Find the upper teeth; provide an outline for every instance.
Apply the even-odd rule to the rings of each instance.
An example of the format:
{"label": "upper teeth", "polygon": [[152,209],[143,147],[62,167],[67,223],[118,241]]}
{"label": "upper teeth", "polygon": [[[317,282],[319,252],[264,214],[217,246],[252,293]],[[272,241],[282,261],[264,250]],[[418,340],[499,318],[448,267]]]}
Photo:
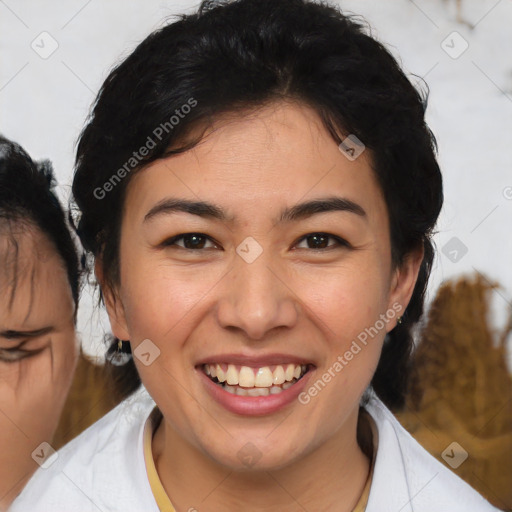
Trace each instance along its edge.
{"label": "upper teeth", "polygon": [[219,382],[226,382],[230,385],[237,385],[248,388],[255,387],[269,387],[282,384],[286,381],[291,382],[294,378],[297,379],[306,372],[307,366],[303,365],[290,364],[286,365],[277,365],[272,368],[268,366],[257,368],[245,366],[238,367],[232,364],[227,365],[215,364],[204,364],[204,370],[206,374],[217,378]]}

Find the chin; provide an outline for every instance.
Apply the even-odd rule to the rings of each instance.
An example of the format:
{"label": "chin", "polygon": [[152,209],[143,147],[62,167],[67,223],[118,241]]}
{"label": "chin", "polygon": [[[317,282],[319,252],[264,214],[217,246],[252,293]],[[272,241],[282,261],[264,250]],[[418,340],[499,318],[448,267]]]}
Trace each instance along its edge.
{"label": "chin", "polygon": [[296,462],[299,457],[299,453],[297,447],[297,443],[288,437],[287,439],[274,439],[271,441],[263,436],[260,440],[251,440],[244,436],[243,439],[232,438],[230,437],[225,446],[212,448],[205,450],[208,456],[218,464],[225,467],[231,471],[242,472],[275,471],[286,467]]}

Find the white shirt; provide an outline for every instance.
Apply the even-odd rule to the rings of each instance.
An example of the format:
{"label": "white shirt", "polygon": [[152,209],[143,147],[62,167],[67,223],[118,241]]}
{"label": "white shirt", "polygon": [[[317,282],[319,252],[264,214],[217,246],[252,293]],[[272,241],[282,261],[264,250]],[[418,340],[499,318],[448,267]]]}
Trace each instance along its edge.
{"label": "white shirt", "polygon": [[[155,404],[145,389],[142,388],[61,449],[44,464],[47,468],[39,468],[9,510],[16,512],[159,512],[148,480],[143,453],[143,433],[145,424]],[[366,512],[494,512],[498,511],[466,483],[431,455],[408,433],[380,400],[374,394],[365,408],[374,419],[378,432],[378,446],[371,488]]]}

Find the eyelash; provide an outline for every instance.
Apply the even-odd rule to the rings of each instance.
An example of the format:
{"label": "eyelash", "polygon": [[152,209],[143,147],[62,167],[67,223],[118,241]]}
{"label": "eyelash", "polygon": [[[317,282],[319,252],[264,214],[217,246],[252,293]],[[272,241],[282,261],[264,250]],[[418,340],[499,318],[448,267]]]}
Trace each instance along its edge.
{"label": "eyelash", "polygon": [[[329,245],[325,248],[308,249],[315,251],[324,251],[342,247],[348,248],[351,247],[349,243],[343,239],[337,236],[322,232],[312,232],[300,238],[296,243],[296,244],[301,242],[309,237],[316,236],[320,236],[326,238],[335,240],[338,244],[334,245]],[[175,236],[162,242],[161,247],[169,247],[175,245],[178,240],[185,239],[185,237],[193,236],[207,239],[215,244],[215,242],[209,237],[201,233],[191,232],[193,233],[186,233]],[[178,246],[185,250],[195,252],[206,249],[195,249]]]}
{"label": "eyelash", "polygon": [[[26,358],[34,356],[41,352],[44,349],[33,350],[31,351],[14,348],[6,349],[0,347],[0,362],[13,363],[21,360]],[[7,357],[4,356],[7,355]]]}

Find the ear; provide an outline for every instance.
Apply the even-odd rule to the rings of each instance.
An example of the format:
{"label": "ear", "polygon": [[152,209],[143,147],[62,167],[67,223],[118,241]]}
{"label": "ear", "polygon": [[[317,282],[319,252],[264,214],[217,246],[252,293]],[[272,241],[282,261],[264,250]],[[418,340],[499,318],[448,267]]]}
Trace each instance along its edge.
{"label": "ear", "polygon": [[[388,306],[388,310],[393,310],[397,312],[396,318],[397,318],[403,315],[412,296],[417,281],[418,275],[424,255],[424,250],[422,244],[420,247],[408,253],[404,258],[402,265],[394,270],[391,282]],[[396,325],[396,319],[395,322],[389,322],[387,329],[389,333]]]}
{"label": "ear", "polygon": [[96,259],[95,266],[95,275],[100,285],[111,326],[112,331],[115,337],[121,340],[129,340],[130,337],[128,332],[125,314],[124,307],[120,299],[116,294],[116,291],[111,288],[104,278],[103,267],[102,263],[100,259]]}

